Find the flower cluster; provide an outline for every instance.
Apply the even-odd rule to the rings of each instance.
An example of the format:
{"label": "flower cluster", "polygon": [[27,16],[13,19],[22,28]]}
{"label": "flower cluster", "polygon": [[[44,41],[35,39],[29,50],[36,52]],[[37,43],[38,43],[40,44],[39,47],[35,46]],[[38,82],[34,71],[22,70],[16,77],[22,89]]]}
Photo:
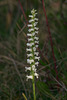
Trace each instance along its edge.
{"label": "flower cluster", "polygon": [[37,52],[37,50],[39,42],[38,40],[40,39],[37,37],[38,31],[39,28],[36,27],[38,22],[37,23],[38,19],[36,18],[37,12],[36,14],[36,10],[33,9],[31,12],[31,15],[29,15],[30,18],[28,26],[29,28],[27,35],[28,36],[27,49],[26,48],[27,54],[27,63],[31,66],[29,67],[25,67],[26,71],[29,70],[30,71],[30,75],[28,76],[29,75],[26,76],[28,81],[28,79],[33,79],[34,77],[35,75],[37,79],[38,77],[38,75],[36,71],[37,71],[36,66],[38,66],[40,57],[39,56],[39,52]]}

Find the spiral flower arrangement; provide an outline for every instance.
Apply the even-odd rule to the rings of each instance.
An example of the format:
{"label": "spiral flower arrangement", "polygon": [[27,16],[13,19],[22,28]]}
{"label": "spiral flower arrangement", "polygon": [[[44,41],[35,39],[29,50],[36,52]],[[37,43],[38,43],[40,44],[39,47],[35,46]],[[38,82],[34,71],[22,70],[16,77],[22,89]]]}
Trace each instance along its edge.
{"label": "spiral flower arrangement", "polygon": [[37,50],[39,42],[38,39],[40,38],[37,37],[38,31],[39,28],[36,27],[38,22],[37,23],[38,19],[36,18],[37,12],[36,14],[36,10],[33,9],[31,12],[32,15],[30,15],[28,16],[32,19],[29,20],[29,24],[28,25],[29,29],[28,32],[30,33],[27,33],[28,38],[27,47],[26,52],[27,50],[27,63],[30,64],[30,67],[25,67],[27,72],[28,69],[30,71],[30,75],[28,76],[29,75],[26,76],[28,80],[29,79],[33,79],[35,75],[37,79],[38,77],[38,75],[36,71],[36,69],[37,71],[36,66],[38,66],[40,57],[37,55],[39,55],[39,51],[38,53]]}
{"label": "spiral flower arrangement", "polygon": [[38,35],[38,30],[39,28],[37,26],[38,22],[38,18],[36,18],[37,12],[36,14],[36,10],[33,9],[31,12],[31,15],[29,15],[30,18],[28,26],[29,28],[27,35],[28,39],[27,46],[26,52],[27,50],[27,63],[31,66],[29,67],[25,67],[26,71],[30,71],[30,75],[25,76],[27,77],[27,81],[28,79],[32,79],[33,85],[33,90],[34,100],[36,100],[35,97],[35,77],[38,78],[38,76],[36,66],[38,66],[40,57],[39,56],[39,52],[37,52],[38,45],[39,43],[39,39],[37,35]]}

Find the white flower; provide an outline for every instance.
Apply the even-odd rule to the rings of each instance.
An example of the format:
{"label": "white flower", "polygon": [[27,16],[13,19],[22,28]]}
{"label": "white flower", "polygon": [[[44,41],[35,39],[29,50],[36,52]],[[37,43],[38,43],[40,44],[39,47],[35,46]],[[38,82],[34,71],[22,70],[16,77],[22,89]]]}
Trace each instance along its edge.
{"label": "white flower", "polygon": [[32,49],[26,49],[26,51],[32,52]]}
{"label": "white flower", "polygon": [[27,47],[28,46],[30,47],[34,45],[34,43],[27,43]]}
{"label": "white flower", "polygon": [[38,45],[34,45],[36,46],[37,49],[38,47]]}
{"label": "white flower", "polygon": [[34,46],[34,42],[30,44],[32,45],[33,46]]}
{"label": "white flower", "polygon": [[34,14],[37,15],[37,13]]}
{"label": "white flower", "polygon": [[28,38],[29,43],[30,41],[34,41],[33,40],[31,37],[30,39]]}
{"label": "white flower", "polygon": [[27,43],[27,46],[33,46],[29,43]]}
{"label": "white flower", "polygon": [[28,79],[33,79],[33,76],[32,75],[28,76],[29,75],[26,76],[28,81]]}
{"label": "white flower", "polygon": [[40,29],[36,27],[35,27],[36,30]]}
{"label": "white flower", "polygon": [[32,69],[35,73],[36,71],[35,65],[32,65]]}
{"label": "white flower", "polygon": [[31,15],[28,16],[33,18],[33,16]]}
{"label": "white flower", "polygon": [[33,59],[29,60],[31,59],[27,59],[27,63],[31,64],[35,61]]}
{"label": "white flower", "polygon": [[29,70],[30,71],[31,71],[31,67],[25,67],[26,70],[25,71]]}
{"label": "white flower", "polygon": [[35,34],[35,32],[34,32],[31,34],[28,33],[27,36],[34,36]]}
{"label": "white flower", "polygon": [[39,44],[39,41],[35,41],[35,43]]}
{"label": "white flower", "polygon": [[35,62],[35,66],[36,64],[38,67],[39,62]]}
{"label": "white flower", "polygon": [[31,12],[33,14],[34,13],[35,15],[36,10],[33,9]]}
{"label": "white flower", "polygon": [[38,56],[39,54],[39,52],[34,52],[34,55]]}
{"label": "white flower", "polygon": [[33,32],[32,35],[35,36],[35,32]]}
{"label": "white flower", "polygon": [[33,19],[36,21],[38,21],[38,18]]}
{"label": "white flower", "polygon": [[34,73],[34,77],[35,76],[38,78],[39,75],[36,73]]}
{"label": "white flower", "polygon": [[41,57],[36,57],[35,55],[35,60],[36,58],[39,62],[40,58]]}
{"label": "white flower", "polygon": [[36,68],[32,68],[33,71],[36,72]]}
{"label": "white flower", "polygon": [[30,21],[29,19],[29,23],[33,22],[34,20],[35,19],[31,19]]}
{"label": "white flower", "polygon": [[38,31],[36,31],[34,32],[38,34]]}
{"label": "white flower", "polygon": [[35,22],[34,24],[34,28],[36,26],[38,22]]}
{"label": "white flower", "polygon": [[37,48],[33,47],[33,50],[36,51],[36,49]]}
{"label": "white flower", "polygon": [[38,37],[34,37],[35,41],[36,40],[40,39]]}
{"label": "white flower", "polygon": [[28,24],[28,27],[32,27],[34,24],[34,28],[36,26],[38,22],[36,22],[32,25],[33,24]]}
{"label": "white flower", "polygon": [[26,43],[28,44],[26,45],[31,47],[33,45],[30,43]]}
{"label": "white flower", "polygon": [[32,57],[34,55],[31,53],[26,55],[29,57]]}
{"label": "white flower", "polygon": [[34,31],[34,29],[32,28],[28,30],[29,32]]}
{"label": "white flower", "polygon": [[32,65],[32,68],[35,68],[35,65]]}
{"label": "white flower", "polygon": [[28,24],[28,27],[32,27],[32,24]]}
{"label": "white flower", "polygon": [[28,33],[27,36],[31,36],[33,35]]}

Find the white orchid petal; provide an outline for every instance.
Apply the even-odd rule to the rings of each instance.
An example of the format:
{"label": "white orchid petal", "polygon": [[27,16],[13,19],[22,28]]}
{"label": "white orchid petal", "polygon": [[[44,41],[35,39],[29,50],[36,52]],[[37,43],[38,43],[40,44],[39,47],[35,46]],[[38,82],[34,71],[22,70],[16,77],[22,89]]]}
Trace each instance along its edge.
{"label": "white orchid petal", "polygon": [[28,57],[32,57],[34,55],[32,54],[27,54]]}
{"label": "white orchid petal", "polygon": [[35,62],[35,66],[36,64],[38,67],[39,62]]}
{"label": "white orchid petal", "polygon": [[39,44],[39,41],[35,41],[35,43]]}
{"label": "white orchid petal", "polygon": [[36,73],[34,73],[34,77],[35,75],[37,79],[39,75]]}
{"label": "white orchid petal", "polygon": [[36,40],[40,39],[38,37],[34,37],[35,41]]}
{"label": "white orchid petal", "polygon": [[28,16],[33,18],[33,16],[31,15]]}
{"label": "white orchid petal", "polygon": [[26,49],[26,51],[32,52],[32,49]]}
{"label": "white orchid petal", "polygon": [[29,19],[29,23],[33,22],[34,20],[35,19],[31,19],[30,21]]}
{"label": "white orchid petal", "polygon": [[32,27],[32,24],[28,24],[28,27]]}
{"label": "white orchid petal", "polygon": [[29,32],[34,31],[34,29],[32,28],[28,30]]}
{"label": "white orchid petal", "polygon": [[33,59],[29,60],[31,59],[27,59],[27,63],[31,64],[35,62],[34,61]]}
{"label": "white orchid petal", "polygon": [[40,58],[41,57],[36,57],[35,55],[35,60],[36,58],[39,62]]}
{"label": "white orchid petal", "polygon": [[36,31],[34,32],[38,34],[38,31]]}
{"label": "white orchid petal", "polygon": [[25,67],[26,71],[28,70],[31,71],[31,67]]}
{"label": "white orchid petal", "polygon": [[31,37],[30,39],[28,38],[29,43],[30,41],[34,41],[33,40]]}
{"label": "white orchid petal", "polygon": [[38,18],[33,19],[36,21],[38,21]]}
{"label": "white orchid petal", "polygon": [[33,76],[32,75],[28,76],[29,75],[26,76],[28,81],[28,79],[33,79]]}
{"label": "white orchid petal", "polygon": [[35,27],[36,30],[39,30],[39,28]]}

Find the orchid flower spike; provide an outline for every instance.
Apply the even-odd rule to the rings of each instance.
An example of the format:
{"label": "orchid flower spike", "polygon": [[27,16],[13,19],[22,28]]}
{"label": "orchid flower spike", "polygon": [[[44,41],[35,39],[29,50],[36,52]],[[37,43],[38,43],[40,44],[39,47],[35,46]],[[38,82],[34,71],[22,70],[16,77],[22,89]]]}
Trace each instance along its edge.
{"label": "orchid flower spike", "polygon": [[36,71],[37,71],[36,66],[38,66],[40,58],[39,56],[39,52],[37,52],[38,45],[39,43],[39,39],[37,35],[38,35],[38,28],[39,30],[38,26],[37,28],[38,18],[36,18],[37,12],[36,14],[36,10],[33,9],[31,12],[31,15],[29,15],[30,20],[29,21],[28,27],[29,29],[27,34],[28,38],[27,47],[26,52],[27,50],[27,63],[28,63],[30,67],[25,67],[26,71],[30,71],[30,75],[25,76],[27,77],[27,81],[29,79],[33,79],[34,77],[38,78],[39,75],[38,75]]}

